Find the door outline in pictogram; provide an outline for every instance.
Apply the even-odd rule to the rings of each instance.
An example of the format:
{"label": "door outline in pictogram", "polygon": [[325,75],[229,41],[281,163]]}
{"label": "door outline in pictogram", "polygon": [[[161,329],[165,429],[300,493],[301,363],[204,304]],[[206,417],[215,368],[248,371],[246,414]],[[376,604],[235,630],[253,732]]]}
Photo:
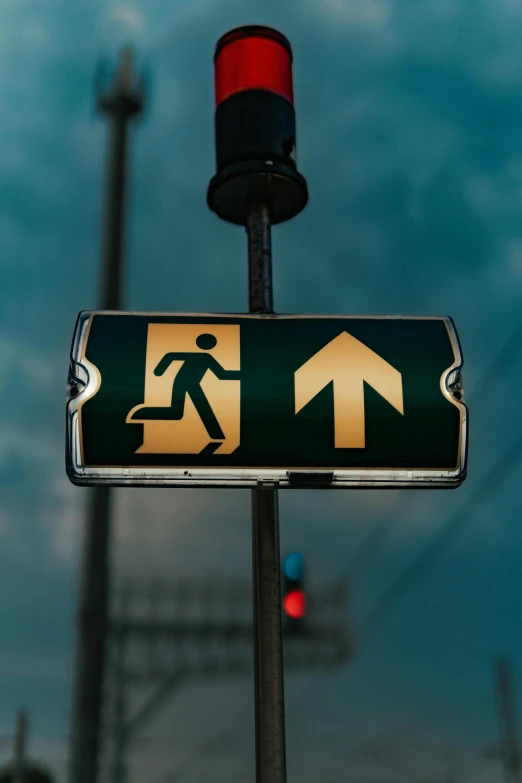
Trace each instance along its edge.
{"label": "door outline in pictogram", "polygon": [[135,453],[174,454],[232,454],[240,445],[240,326],[216,324],[148,324],[144,401],[130,410],[126,419],[127,424],[142,424],[144,432],[143,443]]}

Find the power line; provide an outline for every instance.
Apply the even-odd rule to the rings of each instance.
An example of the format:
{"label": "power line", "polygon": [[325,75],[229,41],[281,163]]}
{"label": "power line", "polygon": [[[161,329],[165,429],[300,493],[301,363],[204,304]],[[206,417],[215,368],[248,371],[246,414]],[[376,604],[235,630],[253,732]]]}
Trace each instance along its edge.
{"label": "power line", "polygon": [[362,566],[372,559],[375,552],[382,543],[390,531],[390,524],[396,518],[397,512],[397,508],[403,504],[400,501],[394,504],[392,511],[384,516],[375,524],[370,532],[357,547],[349,563],[348,569],[350,576],[356,571],[360,570]]}
{"label": "power line", "polygon": [[[490,703],[490,695],[485,693],[478,695],[469,696],[451,704],[447,704],[434,710],[418,714],[416,719],[407,721],[382,735],[371,742],[384,743],[389,742],[397,738],[401,733],[409,732],[418,728],[420,722],[430,720],[444,720],[454,716],[469,712],[472,708],[475,709],[481,708]],[[347,751],[351,755],[361,749],[369,742],[365,741]]]}
{"label": "power line", "polygon": [[[508,459],[522,450],[522,436],[520,436],[507,450],[461,507],[447,519],[425,550],[419,554],[385,592],[363,621],[360,639],[365,639],[375,625],[416,578],[429,560],[434,558],[463,522],[465,513],[469,514],[471,509],[489,495],[495,487],[494,478],[499,474],[501,484],[514,466],[515,460],[510,464],[503,475],[501,470]],[[488,388],[488,380],[495,375],[514,358],[520,347],[520,340],[522,336],[522,323],[520,323],[506,340],[497,354],[482,373],[475,385],[478,395],[485,393]],[[362,563],[369,560],[393,529],[389,523],[394,514],[389,514],[380,521],[358,547],[350,563],[350,573]],[[322,680],[317,679],[304,688],[291,705],[293,709]]]}
{"label": "power line", "polygon": [[[361,638],[365,639],[383,615],[418,576],[429,561],[435,557],[467,519],[473,509],[497,488],[495,481],[498,475],[499,485],[507,478],[516,463],[514,459],[522,449],[522,434],[507,450],[488,473],[475,492],[470,495],[464,503],[446,522],[428,545],[409,565],[388,589],[363,621]],[[508,339],[495,358],[481,376],[477,388],[484,386],[488,376],[504,363],[515,345],[519,347],[515,339],[522,331],[522,323]],[[380,527],[370,533],[357,550],[351,564],[353,566],[367,558],[373,547],[381,542],[388,529]],[[243,722],[245,710],[242,710],[226,731],[196,748],[186,757],[178,763],[185,764],[195,756],[205,752],[208,746],[233,731],[235,725]],[[291,708],[295,707],[310,690],[315,685],[322,681],[318,679],[302,691],[292,703]],[[166,777],[178,768],[177,764],[165,774],[150,783],[167,783]],[[382,524],[386,525],[390,517],[388,515]]]}
{"label": "power line", "polygon": [[[441,551],[471,515],[476,506],[483,502],[503,483],[517,463],[518,458],[522,452],[522,433],[508,448],[482,480],[476,489],[457,510],[454,514],[450,515],[446,522],[439,530],[425,549],[418,555],[414,559],[384,593],[363,621],[359,639],[365,641],[375,626],[382,618],[385,613],[390,610],[401,596],[424,571],[427,566]],[[311,690],[315,686],[321,683],[323,679],[317,679],[308,686],[304,688],[291,705],[292,709],[296,707]]]}
{"label": "power line", "polygon": [[[475,402],[482,401],[482,396],[485,396],[491,385],[490,380],[501,371],[503,367],[511,362],[519,352],[522,339],[522,321],[508,337],[496,355],[483,371],[474,385],[476,392],[473,398]],[[392,510],[392,513],[386,515],[378,521],[371,532],[366,536],[358,547],[350,562],[349,573],[360,569],[362,564],[371,560],[375,553],[394,529],[390,524],[396,517],[396,512]]]}
{"label": "power line", "polygon": [[[518,463],[517,458],[522,451],[522,433],[508,448],[486,475],[475,490],[455,513],[451,515],[429,544],[409,565],[385,592],[381,598],[366,617],[362,627],[361,638],[365,640],[386,611],[390,609],[401,595],[405,592],[424,570],[427,564],[437,556],[451,538],[469,518],[474,508],[488,498],[505,480]],[[212,744],[234,731],[236,725],[242,724],[246,713],[246,706],[250,710],[250,700],[226,730],[193,749],[166,772],[151,781],[151,783],[168,783],[168,779],[179,767],[204,754]],[[312,688],[308,687],[300,693],[290,706],[294,708]],[[316,685],[323,680],[316,680],[312,685]]]}
{"label": "power line", "polygon": [[[516,458],[522,450],[522,434],[504,453],[475,490],[455,513],[451,515],[423,552],[418,555],[388,589],[366,617],[363,623],[362,639],[366,639],[370,631],[400,596],[411,584],[430,560],[435,557],[466,520],[465,514],[470,515],[470,511],[491,494],[496,487],[495,478],[499,476],[499,487],[509,475],[516,463]],[[487,388],[487,380],[514,356],[519,346],[518,340],[522,335],[522,322],[508,338],[496,356],[481,375],[476,385],[476,389]],[[247,711],[244,707],[227,729],[211,739],[193,749],[182,759],[161,776],[154,779],[150,783],[168,783],[168,777],[180,767],[206,751],[214,743],[234,731],[236,725],[242,724]],[[352,570],[370,557],[373,549],[380,544],[390,530],[387,523],[393,515],[387,515],[376,528],[366,537],[357,549],[350,565]],[[292,710],[313,687],[324,680],[318,678],[310,685],[304,688],[290,706]],[[250,701],[246,705],[250,710]],[[507,462],[507,469],[503,471]]]}
{"label": "power line", "polygon": [[423,551],[414,558],[406,568],[390,586],[366,617],[362,625],[361,638],[365,639],[373,629],[376,623],[394,604],[398,599],[414,582],[424,571],[472,515],[476,508],[500,487],[518,464],[518,459],[522,451],[522,433],[515,440],[507,449],[488,472],[476,489],[448,519],[438,531]]}
{"label": "power line", "polygon": [[178,772],[195,759],[200,759],[204,754],[209,752],[213,745],[236,731],[238,727],[244,725],[245,720],[252,710],[251,698],[249,697],[239,712],[226,729],[221,732],[217,735],[209,738],[203,742],[192,748],[182,758],[177,760],[168,770],[151,780],[150,783],[169,783],[170,776]]}

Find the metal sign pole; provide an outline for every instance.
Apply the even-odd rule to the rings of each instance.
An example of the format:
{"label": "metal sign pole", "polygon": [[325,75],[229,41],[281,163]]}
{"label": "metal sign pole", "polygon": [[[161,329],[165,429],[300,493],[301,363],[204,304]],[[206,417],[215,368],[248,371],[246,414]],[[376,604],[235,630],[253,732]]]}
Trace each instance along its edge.
{"label": "metal sign pole", "polygon": [[[282,652],[280,553],[279,546],[278,491],[274,485],[258,487],[252,491],[253,579],[255,706],[256,757],[256,783],[286,783],[286,772],[283,665]],[[270,215],[266,204],[251,204],[247,222],[249,269],[249,311],[255,313],[273,313]]]}

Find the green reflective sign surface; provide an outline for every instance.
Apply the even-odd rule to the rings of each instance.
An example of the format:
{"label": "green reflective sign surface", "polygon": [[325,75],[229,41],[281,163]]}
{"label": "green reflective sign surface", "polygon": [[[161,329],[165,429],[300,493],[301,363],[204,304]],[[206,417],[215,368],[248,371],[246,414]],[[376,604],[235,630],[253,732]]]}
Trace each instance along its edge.
{"label": "green reflective sign surface", "polygon": [[277,481],[280,486],[414,486],[458,486],[466,474],[466,413],[460,380],[462,361],[458,340],[451,319],[438,318],[210,315],[170,315],[123,313],[82,313],[79,317],[73,343],[67,414],[67,468],[70,479],[79,484],[148,485],[254,486],[258,480]]}

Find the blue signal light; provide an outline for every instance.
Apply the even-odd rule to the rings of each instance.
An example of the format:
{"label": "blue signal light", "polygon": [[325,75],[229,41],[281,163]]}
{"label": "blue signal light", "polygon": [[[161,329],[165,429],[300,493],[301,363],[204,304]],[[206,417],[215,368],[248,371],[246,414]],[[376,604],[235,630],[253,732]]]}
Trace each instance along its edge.
{"label": "blue signal light", "polygon": [[283,572],[287,579],[294,581],[301,581],[303,578],[303,558],[301,553],[292,553],[285,556],[283,562]]}

